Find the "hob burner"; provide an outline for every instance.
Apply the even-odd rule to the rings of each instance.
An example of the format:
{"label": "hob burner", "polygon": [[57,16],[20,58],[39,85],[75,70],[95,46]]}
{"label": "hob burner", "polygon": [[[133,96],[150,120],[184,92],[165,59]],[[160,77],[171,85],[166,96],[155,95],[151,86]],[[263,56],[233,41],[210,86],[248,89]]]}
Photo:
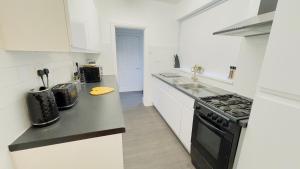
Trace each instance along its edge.
{"label": "hob burner", "polygon": [[216,109],[220,112],[230,116],[236,119],[241,119],[249,117],[252,105],[252,100],[249,99],[235,94],[230,94],[232,95],[224,95],[208,97],[201,98],[202,101],[212,107]]}

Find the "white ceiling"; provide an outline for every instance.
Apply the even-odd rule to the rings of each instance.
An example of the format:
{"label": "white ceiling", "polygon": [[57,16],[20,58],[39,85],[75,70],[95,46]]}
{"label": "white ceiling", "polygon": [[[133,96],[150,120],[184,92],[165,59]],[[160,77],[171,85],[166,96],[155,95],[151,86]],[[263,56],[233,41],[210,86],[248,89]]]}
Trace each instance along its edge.
{"label": "white ceiling", "polygon": [[175,4],[180,2],[182,0],[155,0],[158,1],[169,3]]}

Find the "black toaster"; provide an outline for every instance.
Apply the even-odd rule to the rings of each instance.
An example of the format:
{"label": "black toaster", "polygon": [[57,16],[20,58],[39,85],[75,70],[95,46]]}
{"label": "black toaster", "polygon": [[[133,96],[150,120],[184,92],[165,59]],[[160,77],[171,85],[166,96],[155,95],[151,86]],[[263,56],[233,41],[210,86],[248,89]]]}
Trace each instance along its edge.
{"label": "black toaster", "polygon": [[41,127],[46,126],[47,126],[54,123],[59,120],[59,114],[58,110],[53,93],[48,88],[42,87],[38,89],[33,89],[28,92],[27,95],[27,102],[29,113],[30,119],[33,126]]}
{"label": "black toaster", "polygon": [[77,89],[75,84],[71,83],[65,83],[63,84],[59,84],[53,87],[52,90],[52,91],[54,95],[57,106],[59,110],[65,110],[70,108],[74,106],[77,102],[78,98],[78,94]]}
{"label": "black toaster", "polygon": [[95,65],[84,65],[81,67],[80,68],[81,82],[90,83],[92,83],[101,82],[102,78],[102,73],[103,75],[102,69],[103,68]]}

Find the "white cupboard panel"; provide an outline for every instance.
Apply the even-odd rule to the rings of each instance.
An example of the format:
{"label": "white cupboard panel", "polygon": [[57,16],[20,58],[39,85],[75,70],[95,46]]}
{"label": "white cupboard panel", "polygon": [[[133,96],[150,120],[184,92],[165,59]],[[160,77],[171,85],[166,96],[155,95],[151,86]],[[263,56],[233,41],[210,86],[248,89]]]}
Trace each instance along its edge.
{"label": "white cupboard panel", "polygon": [[190,152],[191,139],[193,120],[194,109],[193,108],[194,103],[194,99],[190,97],[178,90],[164,82],[154,77],[152,83],[153,89],[153,104],[157,109],[161,115],[165,120],[173,131],[177,136],[183,144],[186,149]]}
{"label": "white cupboard panel", "polygon": [[164,106],[166,106],[166,117],[165,119],[176,135],[179,136],[180,129],[181,125],[181,106],[178,100],[173,97],[167,93],[166,94],[166,99],[167,99]]}
{"label": "white cupboard panel", "polygon": [[274,21],[268,45],[267,50],[262,69],[262,72],[259,85],[265,88],[270,89],[277,91],[294,95],[300,96],[300,77],[299,79],[300,65],[299,67],[300,60],[299,53],[300,55],[300,50],[299,46],[300,42],[300,23],[299,25],[300,12],[299,8],[300,4],[300,0],[294,0],[290,1],[279,1],[275,15]]}
{"label": "white cupboard panel", "polygon": [[[152,92],[157,95],[153,97],[155,98],[154,105],[158,110],[162,116],[176,135],[179,136],[181,121],[181,106],[179,101],[175,98],[174,97],[172,92],[171,94],[172,87],[164,82],[160,80],[159,80],[154,77],[153,79],[154,85],[157,87],[153,89],[156,91]],[[157,102],[159,103],[155,103],[155,102]]]}
{"label": "white cupboard panel", "polygon": [[70,47],[66,21],[66,17],[64,7],[64,2],[61,0],[27,0],[23,1],[17,0],[7,0],[1,1],[0,8],[0,16],[2,29],[2,33],[4,49],[8,50],[29,51],[69,51],[69,47]]}
{"label": "white cupboard panel", "polygon": [[98,14],[93,0],[28,0],[24,1],[16,0],[5,0],[0,2],[0,13],[2,40],[4,50],[19,51],[42,51],[65,52],[78,52],[95,53],[99,52],[99,35]]}
{"label": "white cupboard panel", "polygon": [[300,106],[299,102],[291,101],[270,95],[263,94],[256,97],[254,103],[251,114],[241,153],[238,164],[238,169],[281,169],[288,168],[293,169],[300,168],[299,156],[300,148],[299,122],[300,116]]}
{"label": "white cupboard panel", "polygon": [[192,129],[193,123],[194,109],[190,107],[183,107],[182,110],[181,127],[179,138],[185,147],[188,151],[189,152],[190,152]]}
{"label": "white cupboard panel", "polygon": [[175,88],[171,87],[170,92],[173,96],[175,98],[181,102],[179,103],[183,105],[182,106],[190,108],[193,108],[195,100],[189,96],[187,95]]}
{"label": "white cupboard panel", "polygon": [[70,38],[72,48],[76,48],[74,50],[78,49],[90,51],[98,51],[99,49],[99,39],[100,37],[98,21],[98,16],[96,8],[94,2],[94,0],[67,0],[66,6],[68,7],[67,9],[70,22],[69,26],[71,31],[70,33],[71,39]]}
{"label": "white cupboard panel", "polygon": [[152,77],[152,83],[151,81],[152,85],[152,96],[153,96],[152,100],[153,104],[159,112],[159,108],[158,108],[160,101],[160,94],[158,90],[159,90],[157,80],[156,78]]}
{"label": "white cupboard panel", "polygon": [[87,47],[87,38],[85,24],[81,22],[71,22],[72,27],[71,28],[72,35],[71,36],[72,41],[71,46],[73,48],[77,48],[86,49]]}
{"label": "white cupboard panel", "polygon": [[87,139],[59,144],[18,151],[13,152],[11,153],[14,164],[15,169],[124,169],[123,160],[122,134],[117,134],[95,138]]}

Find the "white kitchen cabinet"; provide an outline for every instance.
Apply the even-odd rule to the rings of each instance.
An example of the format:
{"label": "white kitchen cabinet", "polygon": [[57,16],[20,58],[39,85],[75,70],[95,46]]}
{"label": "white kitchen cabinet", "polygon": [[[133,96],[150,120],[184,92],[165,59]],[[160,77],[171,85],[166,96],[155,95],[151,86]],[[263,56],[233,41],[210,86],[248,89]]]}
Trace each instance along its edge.
{"label": "white kitchen cabinet", "polygon": [[14,169],[124,169],[123,157],[122,134],[114,134],[116,135],[111,135],[87,139],[76,141],[45,146],[17,151],[12,152],[11,155],[14,165]]}
{"label": "white kitchen cabinet", "polygon": [[165,120],[173,131],[177,136],[188,151],[190,152],[191,138],[193,120],[194,108],[193,110],[194,99],[181,92],[173,87],[162,81],[154,77],[153,78],[152,82],[153,98],[153,104],[157,109],[161,115]]}
{"label": "white kitchen cabinet", "polygon": [[81,51],[79,50],[97,51],[99,47],[99,32],[98,17],[97,10],[95,6],[94,0],[65,0],[65,5],[67,8],[69,20],[69,24],[71,44],[72,49],[76,51],[77,50]]}
{"label": "white kitchen cabinet", "polygon": [[28,0],[24,1],[14,0],[4,0],[0,2],[0,20],[3,46],[5,50],[20,51],[43,51],[66,52],[80,52],[95,53],[99,51],[98,46],[99,39],[98,18],[96,9],[94,4],[94,0]]}
{"label": "white kitchen cabinet", "polygon": [[300,12],[299,8],[300,4],[300,0],[292,0],[288,1],[278,1],[277,7],[271,32],[265,57],[263,62],[261,75],[259,85],[254,100],[247,130],[245,134],[244,142],[242,146],[237,168],[242,169],[270,168],[274,169],[291,168],[300,168],[299,156],[300,146],[299,126],[300,110],[300,81],[298,73],[300,69],[298,65],[300,52],[299,44],[300,42],[300,27],[299,22]]}
{"label": "white kitchen cabinet", "polygon": [[160,92],[161,94],[159,87],[158,88],[159,83],[158,83],[156,78],[152,78],[152,94],[153,96],[152,100],[153,104],[159,112],[160,110],[161,112],[161,108],[160,105],[161,107],[160,101],[161,103],[161,99]]}
{"label": "white kitchen cabinet", "polygon": [[299,132],[299,125],[298,120],[300,117],[300,106],[298,105],[291,106],[291,101],[274,97],[263,94],[258,94],[254,99],[255,99],[251,114],[250,119],[244,140],[237,168],[242,169],[270,168],[274,169],[293,168],[300,168],[299,156],[300,146],[299,144],[300,140],[299,134],[294,134]]}
{"label": "white kitchen cabinet", "polygon": [[192,129],[193,123],[194,109],[190,108],[183,107],[182,111],[181,126],[179,137],[182,143],[188,151],[189,152],[190,152]]}
{"label": "white kitchen cabinet", "polygon": [[278,8],[280,4],[282,9],[276,11],[273,25],[269,40],[269,44],[267,48],[267,52],[264,61],[261,72],[262,72],[259,85],[264,88],[272,90],[275,92],[280,92],[300,97],[300,84],[299,75],[300,69],[299,65],[300,61],[299,53],[300,35],[300,28],[299,19],[300,15],[299,10],[299,2],[292,2],[297,5],[291,5],[288,3],[278,1]]}
{"label": "white kitchen cabinet", "polygon": [[173,93],[168,93],[166,92],[162,94],[167,97],[164,98],[167,99],[163,102],[165,107],[166,113],[165,118],[167,122],[177,136],[179,137],[181,124],[181,106],[179,101],[171,95],[168,95]]}
{"label": "white kitchen cabinet", "polygon": [[179,136],[180,131],[181,119],[181,106],[179,102],[172,95],[172,93],[168,92],[171,90],[171,86],[170,86],[163,82],[155,78],[153,78],[153,92],[154,96],[153,103],[162,116],[176,135]]}

